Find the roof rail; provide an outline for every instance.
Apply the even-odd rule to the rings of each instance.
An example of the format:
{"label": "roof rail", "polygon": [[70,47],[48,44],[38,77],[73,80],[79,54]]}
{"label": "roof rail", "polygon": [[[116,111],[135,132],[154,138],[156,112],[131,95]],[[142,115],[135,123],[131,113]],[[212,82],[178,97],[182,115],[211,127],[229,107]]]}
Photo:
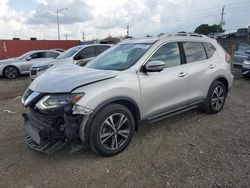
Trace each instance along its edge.
{"label": "roof rail", "polygon": [[177,36],[183,36],[198,37],[202,37],[202,38],[206,37],[207,39],[207,36],[205,35],[194,33],[172,33],[170,34],[165,34],[160,36],[160,37],[164,37]]}

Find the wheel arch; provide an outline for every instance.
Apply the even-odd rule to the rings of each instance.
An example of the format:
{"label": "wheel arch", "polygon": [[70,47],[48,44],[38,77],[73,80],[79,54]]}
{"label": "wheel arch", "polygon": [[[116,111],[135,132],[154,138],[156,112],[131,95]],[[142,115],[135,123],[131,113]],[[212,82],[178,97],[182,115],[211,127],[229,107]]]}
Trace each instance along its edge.
{"label": "wheel arch", "polygon": [[225,76],[221,75],[217,77],[216,77],[211,84],[216,81],[219,81],[223,83],[228,93],[229,87],[229,83]]}
{"label": "wheel arch", "polygon": [[115,97],[111,99],[109,99],[103,102],[99,105],[96,108],[91,116],[95,116],[101,109],[108,105],[113,103],[122,105],[126,107],[130,110],[133,115],[135,120],[135,126],[137,131],[138,129],[139,123],[141,119],[141,116],[138,104],[132,99],[128,97],[124,97],[122,96],[120,97]]}
{"label": "wheel arch", "polygon": [[18,67],[15,65],[9,64],[11,65],[6,65],[2,70],[2,75],[5,76],[4,73],[5,69],[9,67],[15,67],[17,69],[18,73],[18,75],[20,75],[20,71]]}
{"label": "wheel arch", "polygon": [[89,135],[91,127],[91,125],[97,113],[106,106],[110,104],[118,104],[122,105],[126,107],[130,110],[134,117],[135,121],[135,129],[137,132],[141,123],[141,116],[138,104],[132,99],[128,97],[126,97],[120,96],[122,97],[117,97],[110,99],[107,100],[103,102],[95,108],[94,112],[90,115],[85,125],[84,132],[84,142],[86,142],[85,144],[89,145],[91,144],[89,141],[90,135]]}

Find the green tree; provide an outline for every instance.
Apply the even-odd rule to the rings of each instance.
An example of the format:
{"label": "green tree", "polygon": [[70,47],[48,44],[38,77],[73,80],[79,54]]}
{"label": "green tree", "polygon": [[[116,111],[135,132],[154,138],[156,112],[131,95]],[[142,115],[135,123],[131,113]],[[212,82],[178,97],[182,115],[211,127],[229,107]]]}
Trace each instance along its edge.
{"label": "green tree", "polygon": [[195,33],[207,35],[210,33],[217,32],[224,32],[223,28],[219,25],[215,24],[210,26],[207,24],[203,24],[199,26],[194,30]]}

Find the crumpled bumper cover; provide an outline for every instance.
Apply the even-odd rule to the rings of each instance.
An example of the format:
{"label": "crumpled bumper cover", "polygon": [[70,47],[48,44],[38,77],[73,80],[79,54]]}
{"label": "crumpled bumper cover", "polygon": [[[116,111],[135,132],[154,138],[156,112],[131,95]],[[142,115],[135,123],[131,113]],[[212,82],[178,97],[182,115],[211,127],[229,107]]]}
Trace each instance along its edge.
{"label": "crumpled bumper cover", "polygon": [[[32,113],[31,112],[27,112],[27,113],[22,114],[24,119],[24,123],[27,135],[26,139],[26,143],[28,147],[35,150],[49,154],[52,153],[69,148],[70,148],[71,142],[78,137],[77,133],[79,128],[78,124],[76,122],[79,118],[73,118],[73,120],[68,118],[66,118],[66,120],[64,124],[64,129],[63,131],[59,131],[57,126],[55,126],[51,120],[47,118],[47,122],[45,122]],[[67,121],[71,125],[68,129],[67,127]],[[72,128],[72,124],[73,126],[75,121],[75,127],[74,125]]]}

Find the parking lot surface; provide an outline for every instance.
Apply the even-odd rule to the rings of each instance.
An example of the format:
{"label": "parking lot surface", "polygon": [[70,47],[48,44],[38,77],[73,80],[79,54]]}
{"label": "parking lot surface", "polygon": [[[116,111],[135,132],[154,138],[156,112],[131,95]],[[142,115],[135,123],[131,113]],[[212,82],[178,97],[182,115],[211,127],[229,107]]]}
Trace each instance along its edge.
{"label": "parking lot surface", "polygon": [[244,79],[236,71],[234,84],[229,94],[223,111],[214,115],[209,115],[199,110],[194,110],[168,119],[160,122],[142,127],[135,135],[128,148],[118,155],[110,158],[105,158],[98,156],[86,149],[75,153],[59,152],[52,155],[47,155],[33,151],[26,146],[24,141],[25,135],[21,114],[27,110],[21,105],[20,98],[30,81],[28,77],[21,77],[14,80],[0,79],[0,187],[123,187],[250,187],[250,79]]}

